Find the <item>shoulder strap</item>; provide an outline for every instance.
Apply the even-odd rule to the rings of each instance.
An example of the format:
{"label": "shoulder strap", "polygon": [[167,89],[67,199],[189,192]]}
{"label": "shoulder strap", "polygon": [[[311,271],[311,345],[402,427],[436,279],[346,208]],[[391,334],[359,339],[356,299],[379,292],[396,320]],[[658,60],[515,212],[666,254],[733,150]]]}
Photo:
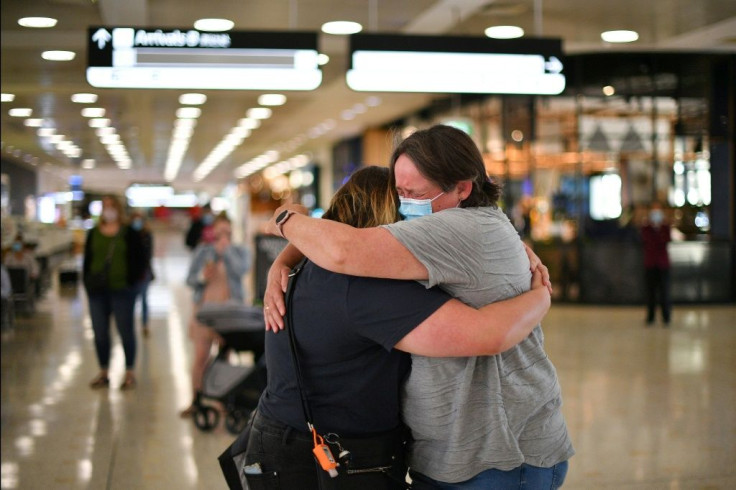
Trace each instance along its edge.
{"label": "shoulder strap", "polygon": [[313,431],[313,419],[304,387],[302,371],[300,365],[294,329],[293,318],[293,291],[300,272],[308,260],[304,257],[292,270],[289,275],[289,279],[285,296],[286,310],[285,324],[289,335],[290,349],[294,366],[297,384],[300,395],[300,399],[305,420],[307,424],[308,430]]}

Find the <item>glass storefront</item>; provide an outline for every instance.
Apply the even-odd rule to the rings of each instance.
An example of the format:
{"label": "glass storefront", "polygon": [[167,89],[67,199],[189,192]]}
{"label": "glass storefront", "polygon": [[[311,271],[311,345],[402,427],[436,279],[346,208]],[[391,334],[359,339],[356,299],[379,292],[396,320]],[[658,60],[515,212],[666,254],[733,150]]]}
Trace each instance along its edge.
{"label": "glass storefront", "polygon": [[[481,150],[490,176],[504,183],[503,207],[521,235],[539,251],[559,288],[559,299],[608,303],[631,303],[643,300],[638,232],[648,205],[656,200],[665,205],[675,232],[671,250],[675,282],[680,278],[684,284],[672,284],[676,301],[726,301],[733,298],[734,156],[734,57],[721,55],[651,53],[599,54],[568,57],[568,88],[561,96],[489,96],[485,98],[456,96],[439,109],[404,121],[405,126],[425,127],[437,123],[453,124],[471,134]],[[730,195],[720,195],[720,202],[731,202],[731,210],[713,204],[721,178],[730,179]],[[695,267],[702,271],[697,282],[680,271]],[[713,233],[714,218],[727,233]],[[711,173],[713,165],[720,169],[717,175]],[[730,107],[723,107],[723,101],[730,101]],[[719,155],[714,162],[713,149]]]}

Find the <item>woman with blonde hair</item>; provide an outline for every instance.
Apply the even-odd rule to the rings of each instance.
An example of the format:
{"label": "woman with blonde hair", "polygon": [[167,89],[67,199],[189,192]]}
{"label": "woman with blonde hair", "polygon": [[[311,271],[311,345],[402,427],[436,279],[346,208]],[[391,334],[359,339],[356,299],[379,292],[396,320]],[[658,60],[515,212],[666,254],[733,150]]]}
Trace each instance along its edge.
{"label": "woman with blonde hair", "polygon": [[127,225],[123,207],[117,197],[109,195],[102,198],[102,210],[98,224],[87,232],[84,252],[83,271],[83,281],[87,293],[100,373],[90,382],[90,387],[94,389],[106,388],[110,384],[108,373],[111,346],[110,329],[110,319],[113,315],[124,351],[126,372],[120,388],[124,390],[134,388],[136,384],[134,370],[136,351],[136,341],[134,329],[134,307],[139,285],[144,276],[145,271],[144,248],[139,233]]}

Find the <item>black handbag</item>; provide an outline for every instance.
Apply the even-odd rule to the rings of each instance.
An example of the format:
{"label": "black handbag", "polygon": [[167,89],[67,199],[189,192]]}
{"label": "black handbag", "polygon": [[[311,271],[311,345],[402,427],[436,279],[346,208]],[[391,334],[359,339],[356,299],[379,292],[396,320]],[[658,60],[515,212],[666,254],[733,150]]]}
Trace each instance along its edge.
{"label": "black handbag", "polygon": [[244,473],[242,469],[245,463],[245,458],[248,445],[248,441],[255,416],[256,409],[251,414],[249,421],[245,428],[233,443],[217,458],[223,475],[230,490],[248,490],[248,485]]}

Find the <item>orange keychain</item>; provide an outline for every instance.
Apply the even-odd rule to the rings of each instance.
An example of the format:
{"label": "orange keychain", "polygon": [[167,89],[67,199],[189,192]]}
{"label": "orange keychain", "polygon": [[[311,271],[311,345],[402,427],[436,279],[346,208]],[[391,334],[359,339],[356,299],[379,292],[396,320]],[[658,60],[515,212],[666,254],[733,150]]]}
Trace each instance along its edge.
{"label": "orange keychain", "polygon": [[322,437],[316,433],[316,431],[313,427],[312,430],[314,441],[314,445],[313,452],[323,470],[327,471],[332,478],[338,477],[338,473],[336,469],[339,465],[334,458],[328,445],[324,443],[324,441]]}

